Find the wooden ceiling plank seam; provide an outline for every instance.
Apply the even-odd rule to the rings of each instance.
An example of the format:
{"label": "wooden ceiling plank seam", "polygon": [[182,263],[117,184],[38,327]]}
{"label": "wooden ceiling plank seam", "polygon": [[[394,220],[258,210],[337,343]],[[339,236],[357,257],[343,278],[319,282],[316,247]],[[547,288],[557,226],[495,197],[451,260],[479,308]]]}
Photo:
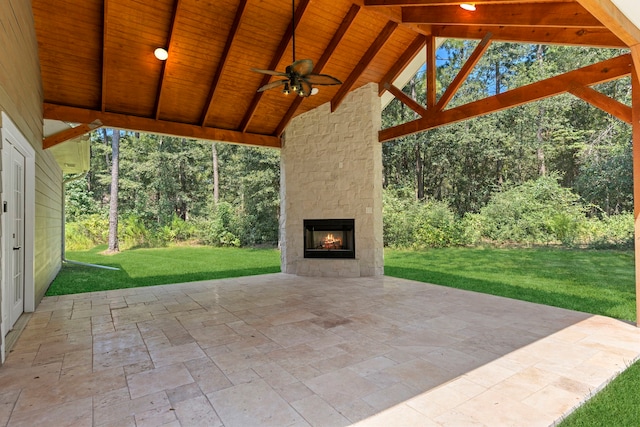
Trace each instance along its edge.
{"label": "wooden ceiling plank seam", "polygon": [[108,6],[109,0],[103,0],[103,17],[102,40],[102,65],[101,98],[100,102],[101,106],[101,111],[106,111],[107,85],[107,55],[108,51],[106,47],[107,34],[108,20]]}
{"label": "wooden ceiling plank seam", "polygon": [[44,119],[68,121],[80,121],[87,124],[98,119],[106,127],[159,134],[164,134],[199,139],[210,140],[265,147],[280,148],[280,139],[276,136],[240,132],[233,130],[207,127],[203,127],[195,124],[180,123],[132,115],[109,112],[103,112],[95,110],[45,103],[43,110]]}
{"label": "wooden ceiling plank seam", "polygon": [[100,127],[99,125],[95,126],[91,126],[90,124],[80,124],[78,126],[64,130],[55,134],[49,136],[43,139],[43,144],[42,148],[45,150],[52,147],[77,137],[85,134],[96,128]]}
{"label": "wooden ceiling plank seam", "polygon": [[165,87],[165,78],[167,75],[167,69],[169,61],[172,59],[173,36],[177,25],[177,20],[180,10],[181,0],[175,0],[174,7],[170,22],[171,22],[169,32],[167,36],[166,49],[167,49],[168,57],[165,61],[161,61],[162,63],[160,76],[154,110],[155,111],[154,116],[156,120],[160,118],[163,91]]}
{"label": "wooden ceiling plank seam", "polygon": [[[364,0],[365,6],[409,6],[438,6],[449,5],[458,6],[462,2],[458,0],[384,0]],[[497,4],[512,4],[521,2],[521,0],[472,0],[472,3],[476,5]],[[549,3],[572,2],[575,0],[535,0],[536,3]]]}
{"label": "wooden ceiling plank seam", "polygon": [[569,86],[568,92],[594,106],[629,124],[632,124],[632,109],[627,105],[605,95],[590,87],[573,83]]}
{"label": "wooden ceiling plank seam", "polygon": [[[295,31],[294,22],[295,20],[295,27],[298,26],[309,4],[310,0],[300,0],[299,4],[294,13],[294,18],[290,23],[287,29],[282,37],[270,64],[267,69],[274,70],[279,64],[283,58],[287,47],[292,38],[293,32]],[[245,133],[255,113],[258,105],[263,96],[264,92],[257,92],[257,89],[247,111],[240,124],[239,130]],[[258,88],[267,84],[272,76],[268,75],[264,75]]]}
{"label": "wooden ceiling plank seam", "polygon": [[466,11],[456,6],[436,6],[406,7],[402,9],[402,17],[403,23],[416,24],[446,25],[487,25],[510,26],[579,28],[604,28],[603,24],[578,3],[549,3],[545,4],[529,3],[520,3],[512,5],[485,5],[473,12]]}
{"label": "wooden ceiling plank seam", "polygon": [[437,103],[437,73],[436,58],[437,44],[436,37],[431,35],[426,38],[426,73],[425,77],[426,81],[426,101],[427,109],[434,109]]}
{"label": "wooden ceiling plank seam", "polygon": [[492,33],[487,33],[479,43],[453,80],[448,86],[436,105],[436,110],[444,110],[444,109],[455,95],[460,87],[465,81],[483,55],[491,44]]}
{"label": "wooden ceiling plank seam", "polygon": [[206,106],[201,118],[201,126],[205,126],[207,118],[208,117],[213,106],[214,97],[221,77],[227,62],[229,55],[242,20],[242,18],[246,10],[247,0],[240,0],[238,7],[237,7],[233,22],[228,34],[221,58],[212,81],[209,94],[205,106]]}
{"label": "wooden ceiling plank seam", "polygon": [[436,37],[466,39],[480,39],[487,32],[492,32],[494,41],[524,43],[566,45],[611,48],[627,47],[627,45],[606,28],[600,29],[588,29],[537,27],[517,27],[444,25],[444,26],[431,26],[431,34]]}
{"label": "wooden ceiling plank seam", "polygon": [[[340,25],[315,66],[315,73],[321,73],[345,35],[351,26],[361,9],[359,5],[353,3],[344,17]],[[276,128],[275,135],[281,135],[304,99],[304,97],[297,96],[294,100],[292,104],[289,108]]]}
{"label": "wooden ceiling plank seam", "polygon": [[382,48],[386,42],[391,36],[398,26],[397,22],[389,21],[381,31],[354,68],[346,80],[340,87],[340,88],[334,97],[331,101],[331,111],[334,112],[351,89],[361,75]]}
{"label": "wooden ceiling plank seam", "polygon": [[593,16],[601,22],[608,28],[629,47],[633,46],[640,43],[640,29],[623,14],[611,0],[576,0],[579,4],[589,12]]}
{"label": "wooden ceiling plank seam", "polygon": [[378,93],[380,97],[386,89],[384,84],[393,84],[393,83],[408,65],[424,47],[426,41],[425,36],[418,35],[414,40],[389,70],[378,84],[379,88]]}
{"label": "wooden ceiling plank seam", "polygon": [[444,111],[427,111],[426,117],[379,131],[379,141],[384,142],[415,133],[462,121],[467,119],[489,114],[561,94],[566,93],[572,84],[588,86],[614,80],[629,75],[633,68],[630,54],[626,54],[524,86]]}
{"label": "wooden ceiling plank seam", "polygon": [[422,117],[426,117],[427,110],[415,100],[406,94],[400,89],[393,85],[385,82],[385,89],[395,96],[395,98],[410,108]]}

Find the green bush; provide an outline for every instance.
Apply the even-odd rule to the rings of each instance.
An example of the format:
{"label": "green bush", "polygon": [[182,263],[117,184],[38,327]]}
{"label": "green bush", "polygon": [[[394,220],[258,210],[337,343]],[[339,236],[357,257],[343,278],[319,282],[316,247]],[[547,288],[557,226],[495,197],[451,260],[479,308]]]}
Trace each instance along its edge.
{"label": "green bush", "polygon": [[70,250],[77,250],[88,249],[98,245],[105,244],[108,242],[108,219],[102,215],[94,214],[82,218],[75,222],[65,224],[65,247]]}
{"label": "green bush", "polygon": [[238,219],[231,204],[226,202],[220,202],[215,207],[210,218],[201,218],[196,220],[194,226],[194,235],[201,243],[212,246],[225,247],[240,247],[240,240],[237,236],[238,228]]}
{"label": "green bush", "polygon": [[560,186],[555,177],[541,177],[534,181],[530,181],[523,184],[501,192],[495,193],[489,202],[481,211],[483,230],[483,236],[491,240],[502,243],[511,242],[542,244],[556,242],[572,244],[579,238],[581,226],[586,221],[585,208],[580,202],[580,198],[569,189]]}
{"label": "green bush", "polygon": [[633,213],[624,213],[616,215],[605,216],[601,219],[595,218],[590,218],[586,223],[584,228],[585,230],[584,243],[590,247],[597,249],[622,248],[634,248],[634,218]]}

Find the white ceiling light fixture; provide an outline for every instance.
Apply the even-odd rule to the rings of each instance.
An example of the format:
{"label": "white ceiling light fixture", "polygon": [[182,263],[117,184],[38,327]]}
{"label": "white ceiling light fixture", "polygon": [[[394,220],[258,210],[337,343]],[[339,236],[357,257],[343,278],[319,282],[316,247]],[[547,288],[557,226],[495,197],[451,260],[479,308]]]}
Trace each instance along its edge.
{"label": "white ceiling light fixture", "polygon": [[463,3],[459,6],[463,9],[469,11],[475,11],[476,9],[476,7],[474,3]]}
{"label": "white ceiling light fixture", "polygon": [[320,90],[316,87],[313,87],[311,90],[310,95],[316,95],[319,91]]}
{"label": "white ceiling light fixture", "polygon": [[159,47],[155,49],[154,54],[156,58],[162,61],[163,61],[167,60],[168,56],[168,54],[167,50],[161,47]]}

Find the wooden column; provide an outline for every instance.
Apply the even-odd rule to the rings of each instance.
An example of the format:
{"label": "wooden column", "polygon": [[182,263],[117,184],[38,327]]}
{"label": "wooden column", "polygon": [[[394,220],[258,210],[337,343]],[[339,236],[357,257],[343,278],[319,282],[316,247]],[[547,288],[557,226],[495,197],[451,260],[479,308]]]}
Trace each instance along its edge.
{"label": "wooden column", "polygon": [[632,129],[633,151],[633,186],[634,206],[635,268],[636,302],[636,324],[640,328],[640,74],[640,65],[638,60],[640,57],[640,44],[631,48],[634,61],[632,72]]}

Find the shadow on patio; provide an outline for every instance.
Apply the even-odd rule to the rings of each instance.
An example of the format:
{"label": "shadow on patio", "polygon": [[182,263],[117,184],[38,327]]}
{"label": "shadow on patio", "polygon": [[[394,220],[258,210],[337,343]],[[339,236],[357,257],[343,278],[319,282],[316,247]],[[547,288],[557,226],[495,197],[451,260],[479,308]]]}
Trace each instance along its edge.
{"label": "shadow on patio", "polygon": [[280,273],[267,275],[44,298],[0,371],[0,425],[47,425],[128,426],[157,425],[257,426],[426,425],[549,425],[577,405],[640,355],[640,329],[613,319],[482,294],[387,277],[348,279],[299,277]]}

